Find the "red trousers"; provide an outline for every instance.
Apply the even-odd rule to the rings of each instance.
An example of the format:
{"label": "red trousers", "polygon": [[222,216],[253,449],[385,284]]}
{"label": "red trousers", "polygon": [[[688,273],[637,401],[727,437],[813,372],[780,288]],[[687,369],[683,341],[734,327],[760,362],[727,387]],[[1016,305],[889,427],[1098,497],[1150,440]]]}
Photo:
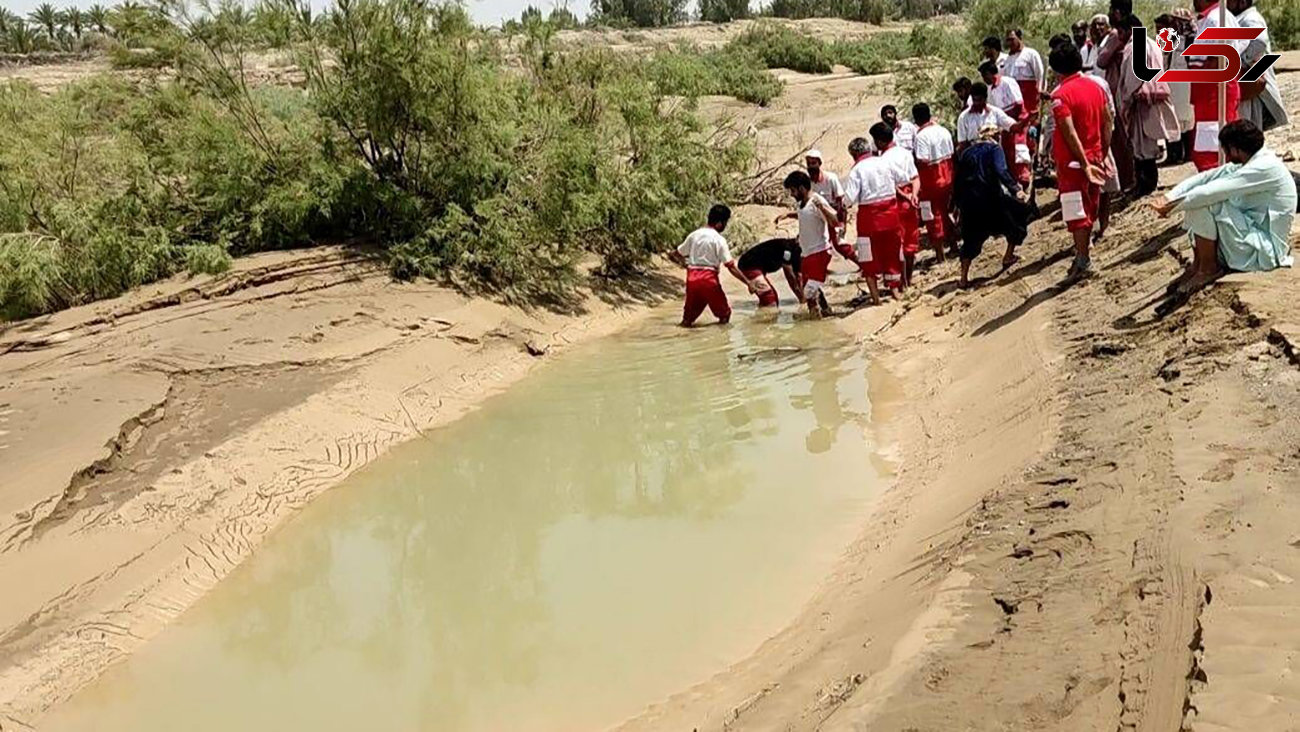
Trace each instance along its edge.
{"label": "red trousers", "polygon": [[880,275],[887,287],[901,288],[903,271],[902,256],[902,226],[900,221],[897,197],[887,200],[858,206],[856,226],[859,266],[864,277],[873,278]]}
{"label": "red trousers", "polygon": [[731,309],[718,277],[718,271],[713,269],[691,268],[687,270],[686,292],[682,325],[691,326],[707,307],[721,323],[728,323],[731,315]]}
{"label": "red trousers", "polygon": [[1067,166],[1058,170],[1058,189],[1060,197],[1062,217],[1069,231],[1090,230],[1097,216],[1100,204],[1101,186],[1091,182],[1083,169]]}
{"label": "red trousers", "polygon": [[[1193,130],[1193,147],[1191,159],[1197,170],[1201,172],[1218,167],[1219,163],[1219,147],[1217,143],[1218,99],[1219,83],[1191,83],[1190,95],[1196,124]],[[1238,108],[1240,100],[1240,88],[1237,81],[1232,81],[1227,85],[1226,102],[1226,121],[1230,122],[1239,119]],[[1202,124],[1214,125],[1206,129],[1207,134],[1202,135]],[[1210,140],[1208,132],[1214,132],[1214,140]]]}
{"label": "red trousers", "polygon": [[[919,210],[913,206],[909,200],[899,198],[898,203],[898,212],[902,242],[902,250],[905,255],[914,255],[919,253]],[[904,191],[910,190],[910,186],[905,186]]]}
{"label": "red trousers", "polygon": [[1038,81],[1034,80],[1015,80],[1023,98],[1023,107],[1025,112],[1028,116],[1031,125],[1038,123],[1039,101]]}
{"label": "red trousers", "polygon": [[[1028,187],[1031,181],[1031,169],[1028,150],[1028,136],[1025,127],[1004,132],[1001,137],[1002,145],[1009,171],[1022,187]],[[1017,162],[1017,152],[1018,148],[1020,152],[1019,158],[1021,162]]]}
{"label": "red trousers", "polygon": [[953,169],[952,158],[932,164],[922,164],[918,166],[921,185],[919,196],[922,203],[921,220],[925,226],[932,244],[946,241],[947,229],[947,219],[951,198],[953,179]]}

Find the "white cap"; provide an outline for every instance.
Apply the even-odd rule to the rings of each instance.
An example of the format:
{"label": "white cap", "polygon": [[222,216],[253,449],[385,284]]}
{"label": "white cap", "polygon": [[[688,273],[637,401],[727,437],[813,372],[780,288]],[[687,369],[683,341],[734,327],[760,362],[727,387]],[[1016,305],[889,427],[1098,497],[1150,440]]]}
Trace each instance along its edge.
{"label": "white cap", "polygon": [[820,151],[816,149],[811,149],[805,153],[805,158],[815,158],[819,160],[823,160],[823,157]]}

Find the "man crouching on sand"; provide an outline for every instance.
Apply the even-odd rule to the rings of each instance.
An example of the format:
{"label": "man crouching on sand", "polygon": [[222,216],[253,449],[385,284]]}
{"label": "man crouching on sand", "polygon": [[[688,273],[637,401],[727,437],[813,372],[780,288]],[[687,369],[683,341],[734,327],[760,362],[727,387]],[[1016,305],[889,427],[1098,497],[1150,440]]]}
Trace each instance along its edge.
{"label": "man crouching on sand", "polygon": [[1249,120],[1228,122],[1219,133],[1219,141],[1228,164],[1188,178],[1151,206],[1162,218],[1178,211],[1184,213],[1184,226],[1192,241],[1193,261],[1181,277],[1171,285],[1170,290],[1185,295],[1203,287],[1228,270],[1244,272],[1266,271],[1294,264],[1290,249],[1290,231],[1297,206],[1296,183],[1291,173],[1274,152],[1265,147],[1264,134]]}
{"label": "man crouching on sand", "polygon": [[[824,296],[823,289],[831,259],[831,251],[838,239],[838,223],[836,211],[822,196],[812,191],[812,182],[808,174],[802,171],[795,171],[787,175],[783,185],[794,199],[798,210],[792,214],[798,220],[798,238],[801,254],[800,272],[803,285],[803,296],[813,317],[828,316],[832,312]],[[777,222],[792,216],[787,214],[777,218]]]}
{"label": "man crouching on sand", "polygon": [[672,260],[687,269],[686,293],[681,327],[691,327],[707,306],[721,325],[728,323],[732,311],[718,276],[720,269],[724,266],[754,294],[758,291],[758,286],[743,275],[731,254],[728,243],[722,235],[728,224],[732,212],[726,205],[718,204],[709,209],[707,225],[690,233],[679,247],[669,255]]}

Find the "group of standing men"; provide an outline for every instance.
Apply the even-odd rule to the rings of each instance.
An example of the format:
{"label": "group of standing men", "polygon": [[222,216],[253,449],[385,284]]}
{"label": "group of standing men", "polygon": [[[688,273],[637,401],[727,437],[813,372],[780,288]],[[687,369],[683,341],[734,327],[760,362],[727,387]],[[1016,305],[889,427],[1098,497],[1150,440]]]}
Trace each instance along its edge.
{"label": "group of standing men", "polygon": [[[854,138],[847,148],[855,163],[843,181],[823,167],[819,150],[806,152],[806,170],[793,171],[783,183],[795,201],[796,211],[777,218],[798,220],[798,238],[764,240],[733,261],[721,235],[730,212],[719,206],[710,212],[710,226],[692,233],[673,256],[690,270],[683,325],[691,325],[707,305],[723,323],[731,315],[716,274],[724,266],[767,306],[778,301],[767,274],[782,271],[796,296],[815,316],[830,312],[822,290],[834,251],[859,267],[873,304],[880,304],[882,292],[901,294],[910,284],[922,226],[939,262],[945,259],[945,247],[957,248],[961,262],[961,287],[969,286],[969,267],[990,237],[1005,236],[1004,270],[1018,262],[1014,249],[1026,238],[1028,222],[1037,211],[1032,194],[1035,167],[1040,155],[1054,168],[1062,218],[1073,237],[1075,255],[1068,277],[1074,280],[1091,274],[1090,245],[1105,229],[1109,195],[1122,192],[1140,198],[1158,187],[1156,160],[1163,151],[1171,162],[1185,155],[1203,172],[1217,167],[1223,134],[1236,141],[1243,130],[1218,129],[1218,85],[1142,82],[1133,72],[1133,0],[1111,0],[1110,13],[1073,25],[1074,34],[1053,37],[1047,61],[1025,43],[1020,29],[1007,32],[1005,49],[997,37],[985,39],[978,83],[962,77],[953,85],[960,107],[955,136],[933,119],[929,104],[914,104],[910,123],[886,105],[866,138]],[[1148,67],[1214,67],[1219,57],[1184,57],[1179,54],[1201,29],[1218,26],[1218,0],[1194,0],[1197,14],[1175,12],[1156,19],[1158,28],[1173,27],[1184,44],[1167,56],[1149,35],[1145,52]],[[1244,94],[1235,80],[1228,86],[1228,120],[1250,119],[1259,132],[1288,122],[1271,71]],[[1228,26],[1264,24],[1250,0],[1229,0]],[[1266,33],[1258,41],[1236,42],[1246,68],[1269,50]],[[856,207],[855,244],[845,242],[848,211]],[[1163,216],[1175,208],[1166,198],[1155,207]],[[1238,153],[1244,165],[1258,149]],[[1053,72],[1054,86],[1048,88],[1048,68]]]}

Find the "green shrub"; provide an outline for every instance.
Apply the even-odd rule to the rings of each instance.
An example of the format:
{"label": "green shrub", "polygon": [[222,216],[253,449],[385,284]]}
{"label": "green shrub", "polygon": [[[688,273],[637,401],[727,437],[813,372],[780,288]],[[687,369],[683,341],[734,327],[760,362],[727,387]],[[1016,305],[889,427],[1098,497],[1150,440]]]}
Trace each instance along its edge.
{"label": "green shrub", "polygon": [[832,0],[832,12],[835,17],[878,25],[882,24],[893,14],[895,9],[891,0]]}
{"label": "green shrub", "polygon": [[[575,262],[587,253],[598,255],[607,272],[633,270],[680,236],[713,200],[731,198],[736,174],[751,164],[753,148],[742,138],[708,137],[690,105],[665,104],[663,83],[644,71],[648,64],[595,49],[556,54],[546,33],[529,36],[522,74],[507,71],[490,41],[468,28],[461,10],[432,7],[418,0],[363,0],[339,6],[334,37],[348,37],[349,45],[332,49],[335,64],[318,63],[328,52],[305,41],[302,63],[317,111],[333,126],[341,145],[369,175],[387,214],[382,235],[393,244],[393,270],[399,275],[423,274],[467,287],[485,287],[512,300],[547,302],[563,297],[575,277]],[[693,95],[708,81],[677,58],[663,58],[660,73]]]}
{"label": "green shrub", "polygon": [[221,261],[210,250],[191,254],[190,248],[228,241],[236,253],[309,243],[316,234],[342,231],[351,211],[338,200],[343,169],[327,164],[313,132],[318,124],[299,91],[267,87],[253,95],[251,110],[274,154],[262,149],[224,105],[182,84],[135,87],[105,76],[66,87],[47,97],[17,82],[0,88],[0,231],[5,251],[0,256],[0,312],[6,317],[20,317],[111,296],[189,266],[211,272]]}
{"label": "green shrub", "polygon": [[1292,2],[1262,2],[1257,5],[1268,22],[1270,38],[1274,51],[1300,49],[1300,3]]}
{"label": "green shrub", "polygon": [[865,39],[853,41],[844,40],[836,42],[832,48],[833,55],[837,63],[847,66],[857,73],[867,75],[883,73],[890,70],[897,61],[910,55],[909,36],[906,32],[876,34]]}
{"label": "green shrub", "polygon": [[687,0],[593,0],[591,20],[595,23],[615,27],[662,27],[686,21]]}
{"label": "green shrub", "polygon": [[190,274],[220,274],[229,270],[232,264],[232,259],[226,247],[216,244],[195,244],[184,248],[185,268]]}
{"label": "green shrub", "polygon": [[151,49],[131,49],[121,45],[114,45],[109,48],[108,54],[111,67],[118,70],[147,69],[155,69],[167,67],[172,64],[174,59],[166,53]]}
{"label": "green shrub", "polygon": [[830,15],[829,0],[773,0],[764,10],[761,14],[772,17],[791,19],[803,19],[815,17],[826,17]]}
{"label": "green shrub", "polygon": [[757,54],[768,68],[782,68],[807,73],[825,74],[831,72],[834,59],[830,46],[817,37],[785,27],[769,23],[763,23],[752,27],[729,43],[728,48],[732,50],[747,50]]}
{"label": "green shrub", "polygon": [[724,23],[749,17],[749,0],[699,0],[699,13],[702,21],[715,23]]}
{"label": "green shrub", "polygon": [[[977,0],[964,15],[970,40],[977,47],[985,37],[992,36],[1002,39],[1009,29],[1025,29],[1039,4],[1038,0]],[[1070,31],[1067,25],[1063,32]]]}
{"label": "green shrub", "polygon": [[724,49],[704,51],[687,46],[676,49],[660,51],[649,57],[643,67],[643,73],[654,83],[661,94],[675,96],[695,97],[708,95],[729,96],[764,107],[783,92],[783,84],[770,73],[757,53],[749,49]]}
{"label": "green shrub", "polygon": [[881,24],[891,17],[898,14],[896,0],[773,0],[762,12],[766,16],[794,19],[802,19],[818,17],[834,17],[876,24]]}
{"label": "green shrub", "polygon": [[681,50],[646,59],[592,50],[561,53],[552,47],[553,24],[530,23],[519,62],[506,63],[491,37],[474,29],[462,8],[413,0],[344,0],[324,23],[304,12],[289,12],[295,57],[307,78],[307,89],[254,85],[243,75],[245,50],[259,43],[260,30],[239,13],[175,19],[174,79],[135,83],[104,77],[65,87],[46,97],[24,82],[0,86],[0,318],[21,317],[106,297],[178,271],[217,273],[230,266],[230,255],[359,236],[388,248],[395,275],[424,275],[519,302],[565,304],[578,278],[578,262],[594,254],[609,274],[638,269],[696,224],[712,202],[736,199],[739,175],[753,169],[753,143],[733,131],[704,128],[692,100],[701,93],[737,93],[765,102],[781,90],[754,52],[744,49],[710,52],[709,63],[692,65]]}

